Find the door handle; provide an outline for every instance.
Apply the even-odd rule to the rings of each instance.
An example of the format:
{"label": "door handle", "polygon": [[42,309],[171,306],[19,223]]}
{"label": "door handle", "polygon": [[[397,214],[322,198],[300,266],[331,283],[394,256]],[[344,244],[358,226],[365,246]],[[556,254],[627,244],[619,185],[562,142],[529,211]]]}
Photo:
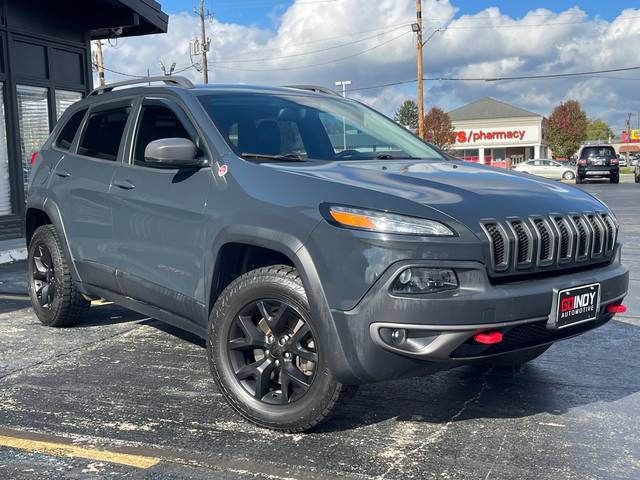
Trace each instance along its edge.
{"label": "door handle", "polygon": [[135,186],[131,181],[127,180],[115,180],[113,184],[117,187],[124,190],[131,190],[135,189]]}
{"label": "door handle", "polygon": [[58,167],[55,171],[55,174],[60,177],[62,178],[66,178],[71,176],[71,175],[67,170],[62,167]]}

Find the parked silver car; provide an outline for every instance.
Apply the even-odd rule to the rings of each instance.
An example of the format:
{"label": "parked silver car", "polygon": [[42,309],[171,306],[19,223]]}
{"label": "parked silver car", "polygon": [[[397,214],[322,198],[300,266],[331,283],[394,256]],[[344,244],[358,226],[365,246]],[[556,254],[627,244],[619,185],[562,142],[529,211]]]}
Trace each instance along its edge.
{"label": "parked silver car", "polygon": [[514,170],[521,172],[537,175],[547,178],[559,180],[575,180],[575,169],[571,165],[565,164],[549,159],[532,159],[514,167]]}

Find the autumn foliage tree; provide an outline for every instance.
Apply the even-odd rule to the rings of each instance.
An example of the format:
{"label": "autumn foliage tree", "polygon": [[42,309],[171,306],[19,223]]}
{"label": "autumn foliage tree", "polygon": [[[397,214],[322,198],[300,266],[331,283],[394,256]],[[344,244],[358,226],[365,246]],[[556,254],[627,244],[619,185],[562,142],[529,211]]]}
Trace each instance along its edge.
{"label": "autumn foliage tree", "polygon": [[427,113],[424,119],[425,139],[444,150],[448,150],[453,141],[453,127],[449,115],[441,109],[437,107],[432,107]]}
{"label": "autumn foliage tree", "polygon": [[579,102],[574,100],[570,100],[561,103],[554,109],[548,120],[546,135],[546,141],[556,157],[568,158],[578,150],[581,144],[587,137],[587,117],[585,113],[582,109]]}

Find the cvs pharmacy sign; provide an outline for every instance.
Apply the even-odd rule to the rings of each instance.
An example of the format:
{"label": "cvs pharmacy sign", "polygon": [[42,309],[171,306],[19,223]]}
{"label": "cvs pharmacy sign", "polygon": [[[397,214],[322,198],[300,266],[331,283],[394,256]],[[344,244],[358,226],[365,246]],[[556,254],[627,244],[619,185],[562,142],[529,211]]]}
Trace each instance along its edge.
{"label": "cvs pharmacy sign", "polygon": [[534,127],[528,126],[526,127],[494,128],[468,129],[460,130],[454,132],[454,140],[457,145],[475,145],[498,144],[513,145],[523,143],[535,143],[539,142],[539,127]]}

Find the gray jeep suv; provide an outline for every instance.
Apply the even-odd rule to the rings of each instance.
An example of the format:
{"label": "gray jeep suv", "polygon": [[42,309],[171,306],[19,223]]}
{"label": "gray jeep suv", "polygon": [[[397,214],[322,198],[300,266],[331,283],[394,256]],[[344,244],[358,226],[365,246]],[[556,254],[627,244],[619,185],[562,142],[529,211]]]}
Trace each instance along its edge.
{"label": "gray jeep suv", "polygon": [[392,121],[361,104],[312,87],[195,86],[174,76],[158,86],[113,85],[97,90],[67,110],[36,157],[31,174],[26,215],[30,296],[41,323],[56,327],[73,325],[87,314],[91,299],[103,298],[206,338],[211,371],[220,390],[236,411],[258,425],[288,431],[303,431],[320,423],[359,384],[419,375],[468,364],[517,365],[541,355],[553,343],[601,326],[623,309],[629,274],[621,262],[617,220],[604,203],[574,187],[508,171],[452,160]]}

